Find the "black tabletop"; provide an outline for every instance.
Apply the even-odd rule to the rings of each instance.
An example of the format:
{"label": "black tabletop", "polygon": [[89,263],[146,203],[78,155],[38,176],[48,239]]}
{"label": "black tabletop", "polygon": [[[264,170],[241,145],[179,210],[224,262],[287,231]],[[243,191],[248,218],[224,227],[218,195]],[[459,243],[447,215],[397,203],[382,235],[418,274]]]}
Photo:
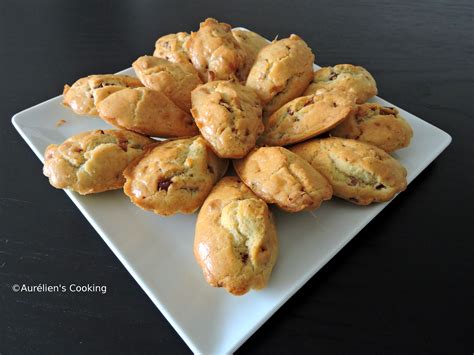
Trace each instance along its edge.
{"label": "black tabletop", "polygon": [[[474,244],[472,199],[474,190],[473,117],[473,1],[363,1],[356,4],[352,1],[180,1],[4,1],[0,1],[0,62],[4,80],[1,87],[0,220],[0,354],[109,353],[187,353],[189,349],[65,194],[51,187],[43,176],[41,163],[11,125],[10,118],[15,113],[59,94],[63,85],[88,74],[116,72],[127,67],[140,55],[152,53],[155,39],[167,33],[197,29],[200,20],[212,16],[236,26],[245,26],[269,38],[297,33],[313,48],[318,65],[353,63],[365,66],[375,77],[382,97],[448,132],[454,140],[444,153],[290,300],[239,349],[240,353],[317,353],[321,354],[420,353],[471,354],[474,350]],[[107,293],[13,293],[12,284],[74,284],[106,285]]]}

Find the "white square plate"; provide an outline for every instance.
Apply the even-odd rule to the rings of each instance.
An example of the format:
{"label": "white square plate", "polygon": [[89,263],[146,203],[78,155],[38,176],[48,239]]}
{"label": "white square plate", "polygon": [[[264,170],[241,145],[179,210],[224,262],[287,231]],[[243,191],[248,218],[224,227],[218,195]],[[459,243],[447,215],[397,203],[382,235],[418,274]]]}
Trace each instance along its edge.
{"label": "white square plate", "polygon": [[[261,291],[252,291],[241,297],[231,296],[222,289],[216,289],[208,286],[193,256],[193,242],[196,214],[162,217],[135,207],[121,191],[108,192],[95,195],[81,196],[73,192],[65,191],[71,199],[191,349],[197,353],[224,353],[233,352],[248,338],[280,307],[388,204],[384,203],[361,207],[336,199],[323,204],[321,208],[312,213],[289,214],[274,210],[280,242],[280,254],[268,287]],[[14,126],[42,162],[44,149],[48,144],[61,142],[70,136],[87,130],[111,128],[99,118],[80,117],[61,105],[62,97],[59,96],[16,114],[12,120]],[[414,138],[410,146],[393,154],[408,170],[409,183],[438,156],[452,141],[448,134],[415,116],[397,107],[413,128]],[[395,106],[375,97],[372,101],[388,106]],[[66,123],[59,127],[55,126],[58,119],[65,119]],[[133,70],[129,68],[120,73],[134,75]]]}

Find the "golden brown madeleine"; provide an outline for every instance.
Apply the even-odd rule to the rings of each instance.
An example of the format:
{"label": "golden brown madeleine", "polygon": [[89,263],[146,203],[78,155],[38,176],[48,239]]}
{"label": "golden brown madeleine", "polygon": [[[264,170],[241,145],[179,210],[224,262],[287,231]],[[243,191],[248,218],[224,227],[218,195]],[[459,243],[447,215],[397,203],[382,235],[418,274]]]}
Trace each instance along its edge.
{"label": "golden brown madeleine", "polygon": [[75,135],[58,145],[53,144],[48,146],[45,152],[45,161],[43,171],[44,175],[48,177],[52,186],[61,189],[67,188],[83,195],[121,188],[125,181],[122,173],[128,164],[135,158],[143,154],[145,147],[156,141],[132,132],[120,130],[95,130]]}
{"label": "golden brown madeleine", "polygon": [[132,66],[141,82],[148,88],[162,92],[184,111],[188,113],[191,108],[191,91],[202,83],[196,72],[191,72],[184,70],[182,66],[164,59],[151,56],[142,56],[135,61]]}
{"label": "golden brown madeleine", "polygon": [[343,92],[335,91],[326,91],[311,95],[297,98],[287,103],[269,117],[265,123],[265,130],[259,140],[261,144],[276,146],[281,146],[300,142],[328,131],[347,118],[353,109],[354,105],[354,101],[352,97],[346,96]]}
{"label": "golden brown madeleine", "polygon": [[407,173],[405,168],[396,160],[384,151],[374,146],[354,140],[335,137],[321,139],[316,139],[301,143],[291,148],[292,151],[302,157],[329,180],[334,190],[334,195],[360,205],[367,205],[373,202],[381,202],[390,200],[399,192],[404,191],[407,185],[406,177]]}
{"label": "golden brown madeleine", "polygon": [[246,30],[236,29],[232,29],[232,34],[246,54],[245,66],[242,71],[242,80],[246,80],[251,68],[255,61],[259,52],[263,47],[267,46],[270,42],[258,34],[254,32]]}
{"label": "golden brown madeleine", "polygon": [[194,135],[199,132],[191,116],[182,110],[176,105],[165,95],[159,91],[152,90],[147,88],[142,87],[133,89],[124,89],[109,96],[97,105],[99,116],[107,122],[117,127],[122,128],[150,136],[167,137],[178,137]]}
{"label": "golden brown madeleine", "polygon": [[91,87],[92,93],[94,100],[94,104],[97,108],[97,104],[111,94],[117,91],[127,88],[132,88],[143,87],[143,85],[139,79],[135,77],[124,75],[93,75],[88,77],[89,86]]}
{"label": "golden brown madeleine", "polygon": [[192,93],[192,101],[193,107],[191,112],[201,133],[218,156],[225,158],[240,158],[246,155],[254,146],[259,135],[263,132],[262,109],[259,98],[253,90],[236,82],[228,81],[214,81],[198,87]]}
{"label": "golden brown madeleine", "polygon": [[235,170],[244,183],[258,196],[268,203],[275,204],[282,209],[289,212],[298,212],[304,210],[313,210],[319,207],[324,200],[329,200],[332,196],[332,189],[326,178],[313,168],[303,159],[297,155],[282,147],[261,147],[252,151],[243,159],[233,161]]}
{"label": "golden brown madeleine", "polygon": [[185,47],[185,43],[189,40],[190,36],[187,32],[180,32],[175,34],[169,34],[161,37],[156,41],[155,46],[155,50],[152,56],[165,59],[171,62],[179,64],[186,70],[192,73],[197,73],[197,72],[193,65]]}
{"label": "golden brown madeleine", "polygon": [[238,178],[227,176],[222,179],[214,188],[202,206],[197,219],[194,244],[194,255],[204,274],[206,280],[212,287],[223,287],[233,295],[243,295],[251,289],[261,289],[266,287],[278,254],[278,242],[276,228],[270,211],[266,203],[253,194]]}
{"label": "golden brown madeleine", "polygon": [[139,79],[130,76],[122,75],[103,74],[105,75],[93,75],[79,79],[71,86],[65,85],[63,95],[63,104],[71,109],[76,113],[82,115],[98,115],[96,108],[96,104],[112,93],[125,88],[132,88],[144,86]]}
{"label": "golden brown madeleine", "polygon": [[185,44],[185,48],[188,52],[191,60],[203,81],[224,80],[232,79],[236,78],[242,81],[242,71],[245,65],[245,53],[232,34],[230,24],[221,23],[214,19],[209,18],[200,24],[199,31],[191,33],[191,37]]}
{"label": "golden brown madeleine", "polygon": [[357,106],[351,115],[336,127],[330,131],[330,135],[344,138],[354,139],[374,145],[388,152],[391,152],[408,146],[413,135],[413,131],[411,127],[399,114],[397,109],[393,107],[385,107],[375,103],[366,103]]}
{"label": "golden brown madeleine", "polygon": [[88,78],[84,77],[76,81],[72,86],[64,85],[63,96],[63,105],[68,107],[72,109],[75,113],[83,115],[97,115],[97,111],[94,104],[93,96],[91,93],[91,89],[88,82]]}
{"label": "golden brown madeleine", "polygon": [[220,159],[214,155],[211,149],[207,147],[205,140],[200,136],[160,142],[148,149],[144,155],[131,163],[124,172],[126,180],[124,191],[130,198],[132,202],[143,209],[165,216],[177,213],[192,213],[200,207],[216,182],[222,177],[227,169],[228,161]]}
{"label": "golden brown madeleine", "polygon": [[315,58],[311,50],[303,40],[298,35],[292,35],[288,38],[276,41],[261,49],[249,74],[247,80],[246,85],[255,90],[261,99],[264,106],[264,117],[268,116],[293,99],[300,96],[311,82],[313,75],[313,63]]}
{"label": "golden brown madeleine", "polygon": [[377,88],[375,80],[367,70],[360,66],[356,66],[349,64],[340,64],[333,67],[324,67],[314,72],[313,80],[304,93],[304,95],[308,95],[316,93],[319,89],[331,90],[336,89],[344,91],[356,97],[356,103],[363,103],[377,94]]}

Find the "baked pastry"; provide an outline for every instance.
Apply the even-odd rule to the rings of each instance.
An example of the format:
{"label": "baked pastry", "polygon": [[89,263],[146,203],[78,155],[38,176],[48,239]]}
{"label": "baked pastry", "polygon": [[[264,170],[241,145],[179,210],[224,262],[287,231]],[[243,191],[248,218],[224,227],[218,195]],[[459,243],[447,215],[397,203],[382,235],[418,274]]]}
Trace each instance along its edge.
{"label": "baked pastry", "polygon": [[319,89],[331,90],[336,89],[344,91],[354,95],[356,99],[356,103],[363,103],[373,96],[377,95],[377,88],[375,80],[367,70],[360,66],[356,66],[349,64],[340,64],[333,67],[324,67],[314,72],[314,76],[310,84],[304,93],[304,95],[308,95],[316,93]]}
{"label": "baked pastry", "polygon": [[251,289],[263,289],[267,284],[278,254],[278,243],[276,230],[271,213],[266,203],[253,194],[238,178],[227,176],[222,179],[214,188],[202,206],[197,219],[194,244],[194,255],[204,274],[206,280],[212,287],[222,287],[234,295],[243,295]]}
{"label": "baked pastry", "polygon": [[152,90],[147,88],[142,87],[133,89],[124,89],[109,96],[97,105],[99,116],[107,122],[117,127],[122,128],[150,136],[167,137],[174,137],[189,136],[197,134],[198,130],[190,115],[182,110],[176,105],[165,95],[159,91]]}
{"label": "baked pastry", "polygon": [[373,202],[381,202],[390,200],[399,192],[404,191],[407,185],[406,177],[407,173],[405,168],[396,160],[384,151],[374,146],[354,140],[333,137],[317,140],[317,139],[301,143],[291,148],[290,150],[303,158],[328,179],[334,190],[334,195],[360,205],[367,205]]}
{"label": "baked pastry", "polygon": [[148,149],[143,156],[133,161],[124,172],[126,180],[124,187],[125,194],[129,196],[132,202],[141,208],[165,216],[177,213],[192,213],[200,207],[216,182],[223,176],[227,169],[228,162],[215,156],[212,150],[208,148],[204,139],[200,136],[160,142]]}
{"label": "baked pastry", "polygon": [[282,209],[289,212],[298,212],[304,210],[312,210],[318,208],[324,200],[329,200],[332,196],[332,189],[326,178],[313,168],[302,158],[288,150],[282,147],[261,147],[252,151],[243,159],[234,161],[234,167],[237,173],[244,183],[258,196],[268,203],[275,204]]}
{"label": "baked pastry", "polygon": [[66,85],[64,86],[63,97],[63,104],[71,109],[76,113],[82,115],[98,115],[96,108],[96,104],[112,93],[125,88],[132,88],[144,86],[139,79],[130,76],[106,74],[104,75],[93,75],[79,79],[72,86]]}
{"label": "baked pastry", "polygon": [[193,107],[191,112],[201,133],[218,156],[225,158],[240,158],[246,155],[255,145],[257,138],[263,131],[262,110],[260,100],[253,90],[236,82],[228,81],[214,81],[198,87],[192,93],[192,101]]}
{"label": "baked pastry", "polygon": [[245,53],[240,46],[232,34],[230,24],[221,23],[214,19],[209,18],[200,24],[200,29],[196,32],[192,32],[190,38],[184,45],[194,66],[204,82],[216,80],[242,79],[242,73],[245,63]]}
{"label": "baked pastry", "polygon": [[44,156],[45,161],[43,171],[44,175],[48,177],[51,185],[59,189],[70,189],[83,195],[121,188],[125,181],[122,172],[133,159],[143,154],[144,148],[156,141],[132,132],[120,130],[95,130],[74,135],[58,145],[52,144],[47,147]]}
{"label": "baked pastry", "polygon": [[315,58],[311,50],[303,40],[298,35],[291,35],[290,37],[281,40],[275,41],[260,50],[254,64],[249,73],[246,84],[257,92],[264,106],[264,117],[268,116],[293,99],[300,96],[304,91],[313,78],[313,63]]}
{"label": "baked pastry", "polygon": [[350,116],[336,127],[330,131],[330,135],[344,138],[354,139],[374,145],[388,152],[391,152],[408,146],[413,135],[413,131],[411,127],[399,114],[398,110],[393,107],[385,107],[375,103],[366,103],[357,106]]}
{"label": "baked pastry", "polygon": [[180,65],[161,58],[150,56],[142,56],[135,61],[132,66],[141,82],[147,87],[151,89],[160,91],[173,101],[178,107],[187,113],[191,108],[191,91],[202,83],[196,72],[190,72],[186,70]]}
{"label": "baked pastry", "polygon": [[300,142],[312,137],[316,136],[329,130],[347,118],[353,109],[354,103],[352,97],[346,96],[342,93],[337,91],[331,91],[329,92],[319,92],[313,95],[305,96],[294,99],[283,106],[269,117],[265,123],[265,130],[259,140],[261,144],[276,146],[277,145],[281,146]]}
{"label": "baked pastry", "polygon": [[179,64],[186,70],[192,73],[198,73],[194,67],[185,47],[185,43],[189,40],[190,36],[187,32],[180,32],[175,34],[169,34],[161,37],[156,41],[155,46],[155,50],[152,56],[165,59],[171,62]]}
{"label": "baked pastry", "polygon": [[258,34],[254,32],[246,30],[238,29],[232,29],[232,34],[246,54],[245,63],[244,67],[242,70],[242,80],[246,80],[251,68],[255,61],[259,52],[263,47],[267,46],[270,42]]}

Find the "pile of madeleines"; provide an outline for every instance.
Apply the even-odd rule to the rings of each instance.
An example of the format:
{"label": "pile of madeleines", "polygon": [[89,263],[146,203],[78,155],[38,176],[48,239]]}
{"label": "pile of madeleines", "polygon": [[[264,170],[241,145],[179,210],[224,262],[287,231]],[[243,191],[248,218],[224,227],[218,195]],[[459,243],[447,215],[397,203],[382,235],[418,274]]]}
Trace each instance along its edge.
{"label": "pile of madeleines", "polygon": [[[315,56],[305,42],[296,35],[270,42],[254,32],[232,28],[209,17],[200,26],[198,32],[169,34],[158,39],[153,56],[141,56],[133,64],[137,77],[121,75],[92,75],[65,86],[63,104],[79,115],[98,116],[118,129],[112,130],[95,130],[72,136],[61,144],[48,146],[45,153],[44,173],[54,187],[70,189],[83,195],[121,188],[136,206],[163,216],[199,211],[195,232],[194,253],[208,283],[236,295],[242,295],[250,289],[260,289],[266,286],[277,257],[278,247],[276,228],[268,204],[274,204],[288,213],[316,209],[333,195],[361,206],[389,200],[407,186],[405,168],[388,153],[409,145],[413,132],[395,108],[365,102],[378,93],[376,83],[370,72],[359,66],[345,63],[313,71]],[[231,158],[237,176],[225,176],[228,166]],[[168,138],[157,141],[149,137]]]}

